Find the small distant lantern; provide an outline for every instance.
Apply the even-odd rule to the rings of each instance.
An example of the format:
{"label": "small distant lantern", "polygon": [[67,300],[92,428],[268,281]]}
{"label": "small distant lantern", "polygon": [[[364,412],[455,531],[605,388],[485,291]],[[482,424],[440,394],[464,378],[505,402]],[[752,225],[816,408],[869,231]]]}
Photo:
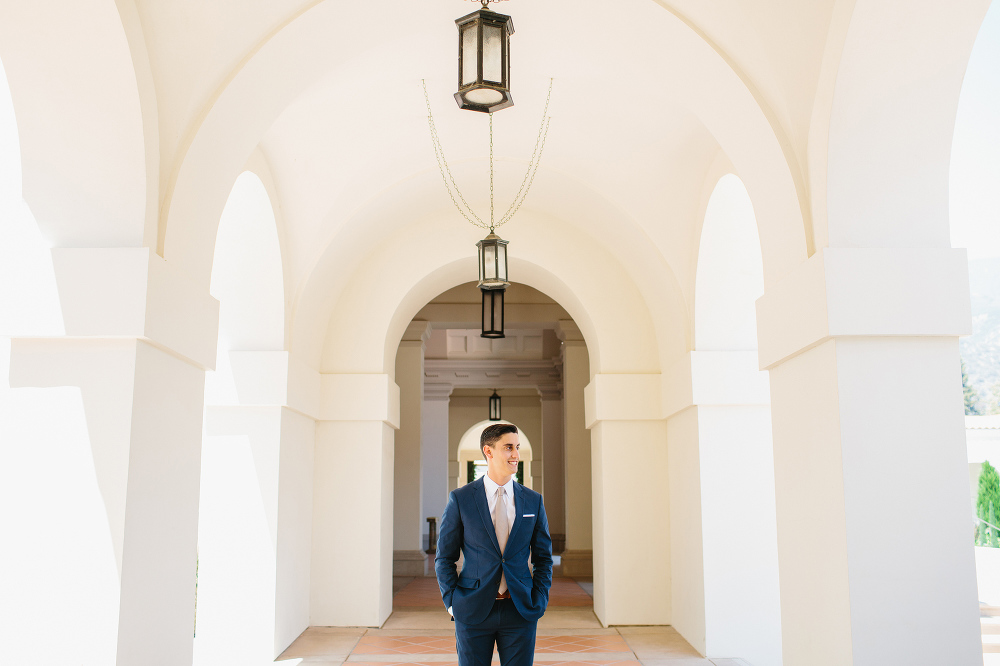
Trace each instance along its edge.
{"label": "small distant lantern", "polygon": [[482,295],[482,321],[481,338],[504,338],[504,299],[505,289],[481,289]]}
{"label": "small distant lantern", "polygon": [[501,421],[501,399],[496,390],[492,394],[489,399],[489,421]]}
{"label": "small distant lantern", "polygon": [[507,248],[508,242],[491,232],[487,237],[477,243],[479,259],[479,288],[486,290],[502,290],[509,286],[507,260]]}
{"label": "small distant lantern", "polygon": [[482,9],[456,20],[459,36],[459,90],[454,96],[460,108],[487,113],[491,113],[512,106],[513,102],[510,92],[510,68],[509,37],[514,31],[511,17],[487,10],[488,0],[484,0]]}

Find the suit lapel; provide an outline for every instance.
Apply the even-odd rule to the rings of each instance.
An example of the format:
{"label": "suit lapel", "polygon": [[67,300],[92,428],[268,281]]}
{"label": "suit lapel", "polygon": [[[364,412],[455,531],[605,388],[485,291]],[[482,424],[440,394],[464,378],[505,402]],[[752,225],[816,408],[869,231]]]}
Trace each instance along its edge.
{"label": "suit lapel", "polygon": [[474,483],[478,486],[474,491],[475,500],[484,524],[484,528],[488,534],[492,543],[497,551],[498,555],[502,555],[496,534],[496,530],[492,520],[490,513],[485,491],[485,484],[483,480],[479,479]]}
{"label": "suit lapel", "polygon": [[522,486],[515,481],[513,484],[514,490],[514,496],[515,516],[513,524],[508,537],[508,545],[512,542],[522,521],[522,515],[524,507],[523,504],[524,503]]}

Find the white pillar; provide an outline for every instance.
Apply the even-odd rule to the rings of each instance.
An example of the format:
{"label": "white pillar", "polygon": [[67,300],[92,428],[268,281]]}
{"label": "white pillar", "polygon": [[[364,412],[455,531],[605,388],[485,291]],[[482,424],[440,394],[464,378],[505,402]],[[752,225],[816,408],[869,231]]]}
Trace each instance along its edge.
{"label": "white pillar", "polygon": [[[982,657],[970,512],[958,341],[971,327],[965,251],[946,249],[827,249],[820,251],[783,280],[771,286],[757,304],[761,366],[770,370],[784,661],[785,665],[982,664]],[[899,609],[920,622],[900,621]]]}
{"label": "white pillar", "polygon": [[584,389],[590,381],[589,353],[579,329],[573,321],[560,321],[558,335],[562,341],[564,413],[565,522],[566,536],[565,550],[562,556],[563,574],[569,576],[589,576],[593,574],[592,506],[591,475],[591,434],[585,422]]}
{"label": "white pillar", "polygon": [[[97,481],[107,514],[106,533],[94,537],[109,538],[120,578],[118,613],[100,620],[107,626],[95,629],[116,637],[117,665],[191,664],[204,371],[214,364],[219,303],[146,248],[53,250],[53,261],[67,337],[11,340],[11,387],[79,386],[81,390]],[[19,541],[18,535],[8,535],[12,544]],[[67,599],[66,606],[73,607],[78,600]]]}
{"label": "white pillar", "polygon": [[314,465],[314,494],[310,624],[316,626],[381,626],[392,611],[393,498],[393,463],[394,429],[399,427],[399,390],[387,374],[323,374],[321,378],[320,420],[317,425]]}
{"label": "white pillar", "polygon": [[211,664],[235,660],[248,665],[270,663],[309,626],[309,566],[311,555],[312,472],[315,420],[309,414],[315,412],[319,375],[296,362],[287,352],[261,351],[229,352],[240,406],[207,405],[202,471],[202,496],[199,531],[199,583],[195,664]]}
{"label": "white pillar", "polygon": [[449,492],[448,481],[448,439],[449,423],[448,418],[450,395],[453,386],[449,384],[425,384],[422,420],[421,452],[423,511],[425,521],[424,532],[427,534],[426,517],[436,517],[439,525],[446,505]]}
{"label": "white pillar", "polygon": [[563,408],[562,395],[559,390],[553,388],[544,390],[540,389],[541,401],[541,437],[540,448],[544,453],[544,466],[542,473],[544,501],[555,552],[560,552],[565,546],[565,476],[563,446]]}
{"label": "white pillar", "polygon": [[393,574],[401,576],[424,576],[427,557],[422,547],[423,517],[421,482],[423,473],[421,459],[424,347],[431,330],[427,322],[414,321],[409,324],[398,347],[395,364],[395,379],[400,391],[400,426],[395,435],[394,454]]}
{"label": "white pillar", "polygon": [[692,351],[663,374],[666,400],[669,472],[672,609],[671,623],[699,652],[713,658],[739,656],[758,666],[781,665],[781,645],[773,466],[767,374],[758,370],[756,351]]}
{"label": "white pillar", "polygon": [[591,429],[593,448],[594,566],[594,610],[603,625],[653,625],[670,623],[671,594],[668,528],[669,502],[667,470],[667,426],[661,417],[660,374],[617,375],[597,374],[587,389],[587,424]]}

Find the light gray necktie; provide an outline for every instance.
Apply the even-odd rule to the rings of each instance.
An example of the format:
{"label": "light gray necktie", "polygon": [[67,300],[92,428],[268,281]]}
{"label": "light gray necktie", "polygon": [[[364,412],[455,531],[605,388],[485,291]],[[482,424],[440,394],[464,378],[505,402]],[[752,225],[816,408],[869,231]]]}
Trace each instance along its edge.
{"label": "light gray necktie", "polygon": [[[504,552],[509,534],[509,521],[504,488],[500,487],[497,491],[496,500],[493,513],[493,520],[497,537],[501,552]],[[507,589],[505,577],[502,573],[500,584],[498,590],[498,594],[503,594]]]}

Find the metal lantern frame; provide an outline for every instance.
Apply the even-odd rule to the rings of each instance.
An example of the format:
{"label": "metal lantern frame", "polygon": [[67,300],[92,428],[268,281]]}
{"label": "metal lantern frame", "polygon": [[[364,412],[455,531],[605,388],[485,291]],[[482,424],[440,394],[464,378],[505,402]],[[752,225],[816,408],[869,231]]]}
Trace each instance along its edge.
{"label": "metal lantern frame", "polygon": [[489,421],[499,421],[502,419],[501,414],[501,398],[495,388],[493,393],[489,398]]}
{"label": "metal lantern frame", "polygon": [[[493,12],[484,8],[455,20],[459,32],[458,90],[454,97],[460,108],[491,114],[514,104],[510,91],[510,58],[509,39],[514,30],[511,16]],[[485,62],[492,52],[487,46],[487,41],[499,40],[499,62]],[[499,81],[489,77],[494,74],[499,74]]]}
{"label": "metal lantern frame", "polygon": [[482,315],[481,338],[504,338],[504,301],[505,289],[481,289],[482,297]]}
{"label": "metal lantern frame", "polygon": [[479,288],[492,290],[499,289],[506,289],[510,284],[508,277],[507,246],[509,241],[504,240],[491,231],[487,237],[477,243],[479,270]]}

